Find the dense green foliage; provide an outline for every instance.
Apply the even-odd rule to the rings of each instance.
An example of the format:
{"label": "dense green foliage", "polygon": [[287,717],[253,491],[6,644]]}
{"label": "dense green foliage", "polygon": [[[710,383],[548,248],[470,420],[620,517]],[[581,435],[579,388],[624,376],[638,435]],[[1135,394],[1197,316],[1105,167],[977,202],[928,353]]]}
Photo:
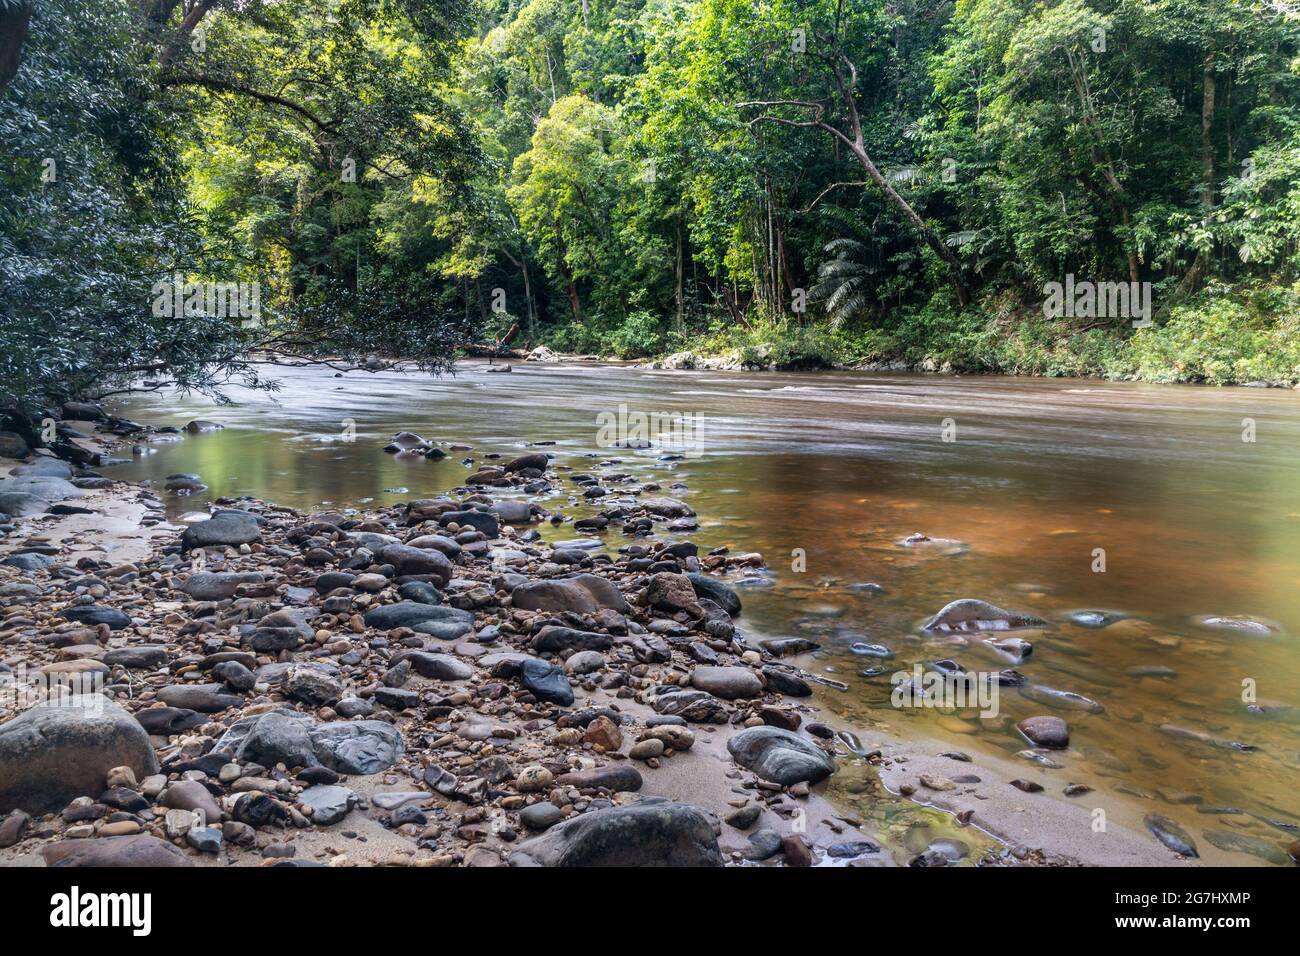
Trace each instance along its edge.
{"label": "dense green foliage", "polygon": [[[438,93],[452,41],[445,12],[460,7],[437,3],[330,0],[219,2],[34,0],[19,67],[0,102],[0,409],[20,423],[69,397],[93,397],[144,382],[216,393],[231,377],[264,384],[257,367],[268,354],[362,357],[375,352],[408,358],[426,367],[443,368],[464,336],[460,320],[427,270],[439,254],[422,209],[408,199],[424,176],[456,183],[459,201],[470,202],[466,185],[483,161],[473,129]],[[157,308],[159,287],[177,276],[191,283],[243,283],[260,291],[257,314],[232,314],[231,308]]]}
{"label": "dense green foliage", "polygon": [[[1295,330],[1300,258],[1300,14],[1285,0],[372,0],[0,0],[0,11],[31,10],[20,66],[0,100],[0,406],[31,411],[70,395],[97,395],[140,375],[213,391],[230,374],[256,378],[260,353],[402,356],[438,368],[457,346],[523,327],[519,342],[629,358],[681,350],[731,352],[754,365],[895,362],[927,367],[1218,382],[1300,382]],[[1044,317],[1045,284],[1065,280],[1150,283],[1155,323],[1136,332],[1126,316]],[[201,312],[178,320],[150,313],[152,284],[178,273],[193,281],[259,283],[263,311],[255,323]]]}

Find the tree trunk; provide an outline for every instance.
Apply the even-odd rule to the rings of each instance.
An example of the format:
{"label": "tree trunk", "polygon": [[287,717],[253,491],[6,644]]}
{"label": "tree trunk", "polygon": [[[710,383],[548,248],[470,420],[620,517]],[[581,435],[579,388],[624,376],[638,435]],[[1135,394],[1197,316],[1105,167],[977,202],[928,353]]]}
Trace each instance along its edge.
{"label": "tree trunk", "polygon": [[683,241],[681,214],[679,213],[676,220],[675,291],[676,331],[679,336],[683,335],[684,329],[684,296]]}
{"label": "tree trunk", "polygon": [[[1217,81],[1214,71],[1215,53],[1212,49],[1206,56],[1203,66],[1201,125],[1201,208],[1207,220],[1212,215],[1215,204],[1215,165],[1212,132],[1216,106]],[[1170,307],[1198,291],[1210,267],[1210,257],[1206,252],[1198,250],[1193,262],[1170,298]]]}
{"label": "tree trunk", "polygon": [[30,4],[25,3],[16,7],[0,9],[0,96],[3,96],[9,85],[18,72],[21,62],[21,51],[27,35],[32,9]]}
{"label": "tree trunk", "polygon": [[969,304],[970,296],[962,274],[960,261],[952,251],[942,240],[920,217],[905,199],[892,186],[880,172],[862,146],[855,143],[853,147],[853,154],[871,180],[921,236],[923,240],[947,266],[960,306]]}
{"label": "tree trunk", "polygon": [[536,330],[535,315],[526,253],[521,252],[521,270],[524,284],[527,314],[528,333],[530,346],[536,343]]}

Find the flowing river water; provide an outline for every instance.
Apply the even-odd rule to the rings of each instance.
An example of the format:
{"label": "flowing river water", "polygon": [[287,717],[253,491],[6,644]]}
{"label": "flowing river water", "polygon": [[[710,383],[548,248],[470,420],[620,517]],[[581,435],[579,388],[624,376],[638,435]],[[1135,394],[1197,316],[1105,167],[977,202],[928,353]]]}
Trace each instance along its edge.
{"label": "flowing river water", "polygon": [[[817,700],[833,720],[976,751],[1016,754],[1028,746],[1013,724],[1026,715],[1059,714],[1071,722],[1071,750],[1055,755],[1061,779],[1128,794],[1199,832],[1219,807],[1239,809],[1228,825],[1277,863],[1279,850],[1300,833],[1300,401],[1293,393],[1037,379],[829,373],[751,374],[661,371],[594,365],[517,366],[507,375],[478,362],[442,379],[397,372],[341,374],[322,367],[281,368],[273,395],[230,388],[233,406],[215,407],[204,399],[147,394],[119,403],[117,412],[152,425],[180,425],[196,417],[222,422],[224,430],[161,445],[106,473],[157,482],[174,473],[198,473],[210,491],[187,497],[165,496],[174,516],[201,509],[214,497],[249,495],[305,509],[383,504],[450,491],[490,452],[508,456],[537,441],[575,471],[626,473],[692,505],[702,525],[688,536],[702,547],[764,554],[768,569],[740,582],[745,604],[741,630],[765,636],[806,636],[822,644],[803,666],[848,688],[819,688]],[[1028,690],[1002,689],[995,718],[964,710],[891,707],[891,674],[946,657],[975,672],[1014,667],[1032,681]],[[1019,635],[1033,642],[1033,656],[1013,665],[973,637],[925,636],[918,624],[952,600],[969,597],[1038,615],[1051,624]],[[663,461],[663,449],[612,449],[599,445],[599,413],[617,413],[697,415],[696,444],[681,461]],[[474,448],[438,461],[396,459],[380,449],[399,429]],[[581,500],[562,472],[557,493],[539,503],[576,518],[596,513],[603,505]],[[1081,626],[1067,615],[1082,608],[1126,615],[1105,628]],[[1197,621],[1203,616],[1250,616],[1262,627],[1215,629]],[[1080,709],[1050,690],[1082,694],[1100,708]],[[602,537],[611,551],[628,542],[615,523]],[[576,537],[570,525],[540,529],[551,540]],[[933,540],[905,543],[916,532]],[[1261,862],[1237,853],[1231,862]]]}

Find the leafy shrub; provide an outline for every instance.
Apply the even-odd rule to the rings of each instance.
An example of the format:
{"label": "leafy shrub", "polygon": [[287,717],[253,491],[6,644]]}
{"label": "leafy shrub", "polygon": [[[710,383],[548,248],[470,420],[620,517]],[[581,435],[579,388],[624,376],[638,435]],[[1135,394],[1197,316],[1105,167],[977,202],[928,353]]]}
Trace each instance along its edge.
{"label": "leafy shrub", "polygon": [[1288,386],[1300,381],[1300,286],[1289,288],[1230,294],[1223,290],[1209,290],[1174,310],[1165,324],[1141,330],[1134,336],[1131,346],[1139,376],[1153,382],[1203,382],[1211,384],[1243,384],[1251,381]]}

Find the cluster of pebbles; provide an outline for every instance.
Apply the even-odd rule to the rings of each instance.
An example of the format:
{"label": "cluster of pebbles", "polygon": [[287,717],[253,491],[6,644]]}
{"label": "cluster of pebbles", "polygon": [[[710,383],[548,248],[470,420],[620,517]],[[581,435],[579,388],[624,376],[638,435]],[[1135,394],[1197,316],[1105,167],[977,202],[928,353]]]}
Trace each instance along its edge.
{"label": "cluster of pebbles", "polygon": [[[780,821],[794,817],[813,786],[836,771],[833,734],[809,717],[810,676],[782,659],[816,646],[801,638],[752,643],[737,629],[741,600],[726,581],[763,566],[760,555],[700,551],[692,541],[659,533],[695,528],[693,509],[647,485],[608,492],[611,475],[580,475],[537,451],[477,470],[452,494],[370,511],[301,512],[249,499],[225,499],[141,560],[122,564],[65,554],[34,539],[0,567],[0,722],[0,859],[39,853],[49,865],[184,865],[215,861],[297,865],[369,863],[448,866],[643,864],[714,865],[742,860],[802,865],[878,851],[864,840],[820,848]],[[535,525],[559,518],[528,499],[567,481],[604,510],[575,524],[579,534],[624,534],[617,554],[595,553],[590,539],[545,544]],[[642,793],[646,772],[691,761],[730,778],[726,806],[698,806]],[[165,521],[162,503],[148,490],[118,485],[147,506],[145,525]],[[725,762],[700,754],[697,733],[726,735]],[[745,852],[719,849],[724,825],[749,836]],[[429,455],[433,444],[402,434],[393,452]]]}

